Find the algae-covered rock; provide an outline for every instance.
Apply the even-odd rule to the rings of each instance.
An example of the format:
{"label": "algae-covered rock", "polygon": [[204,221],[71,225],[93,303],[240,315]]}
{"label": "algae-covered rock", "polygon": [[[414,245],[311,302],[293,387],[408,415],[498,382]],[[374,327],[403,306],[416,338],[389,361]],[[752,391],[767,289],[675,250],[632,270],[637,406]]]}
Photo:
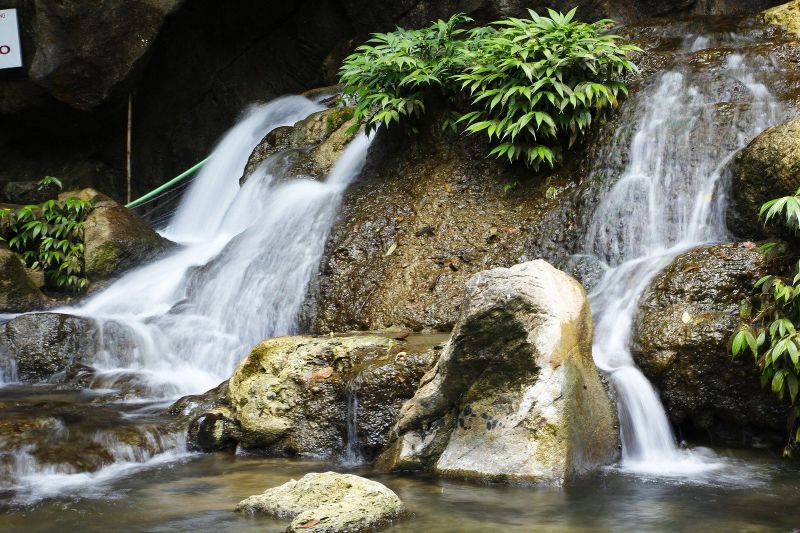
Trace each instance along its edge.
{"label": "algae-covered rock", "polygon": [[642,297],[632,336],[632,352],[637,364],[658,389],[671,420],[680,427],[685,437],[716,444],[739,445],[761,444],[772,439],[783,440],[786,416],[785,407],[760,385],[760,373],[750,355],[732,360],[728,342],[738,326],[740,301],[752,294],[754,282],[767,273],[766,260],[751,242],[701,247],[681,255],[666,269],[655,277]]}
{"label": "algae-covered rock", "polygon": [[0,366],[5,367],[4,375],[16,373],[19,381],[40,381],[64,370],[71,364],[89,361],[97,353],[100,340],[99,330],[92,319],[56,313],[37,313],[17,317],[0,327]]}
{"label": "algae-covered rock", "polygon": [[171,243],[159,235],[143,220],[121,205],[107,197],[94,195],[89,191],[82,191],[83,197],[94,198],[93,207],[84,224],[85,257],[85,272],[88,279],[93,282],[115,277],[130,269],[156,257],[171,247]]}
{"label": "algae-covered rock", "polygon": [[349,474],[327,473],[309,473],[298,480],[292,480],[280,486],[268,490],[262,494],[249,497],[238,504],[235,510],[249,514],[264,514],[281,519],[292,519],[288,532],[307,531],[321,533],[329,533],[375,531],[389,526],[394,521],[402,518],[407,510],[395,493],[380,483]]}
{"label": "algae-covered rock", "polygon": [[46,299],[37,286],[36,282],[31,279],[18,256],[6,248],[0,247],[0,313],[13,313],[26,312],[41,309],[46,305]]}
{"label": "algae-covered rock", "polygon": [[279,127],[267,134],[252,152],[240,181],[242,185],[259,166],[272,156],[279,153],[288,154],[290,161],[290,175],[300,175],[320,179],[324,178],[333,166],[341,153],[353,136],[349,131],[353,123],[352,119],[354,111],[352,107],[333,107],[313,114],[294,125]]}
{"label": "algae-covered rock", "polygon": [[310,337],[284,337],[267,340],[258,345],[239,366],[230,380],[227,402],[233,417],[222,411],[209,412],[203,422],[219,435],[229,435],[231,427],[215,425],[236,423],[240,442],[246,448],[279,455],[301,455],[315,457],[344,456],[348,450],[363,453],[366,459],[383,450],[402,403],[412,395],[421,377],[432,363],[433,351],[421,347],[417,352],[402,343],[383,337],[366,335],[362,336],[316,338]]}
{"label": "algae-covered rock", "polygon": [[727,215],[728,226],[735,235],[745,238],[763,238],[765,234],[763,226],[758,217],[762,204],[775,198],[795,193],[800,186],[800,118],[773,127],[762,133],[737,155],[732,167],[731,201]]}
{"label": "algae-covered rock", "polygon": [[787,3],[770,9],[764,12],[765,19],[768,23],[783,27],[790,33],[796,36],[800,37],[800,0],[794,0]]}
{"label": "algae-covered rock", "polygon": [[619,455],[616,411],[591,357],[592,327],[588,299],[580,283],[541,260],[511,267],[491,270],[477,274],[468,282],[458,323],[436,366],[424,378],[414,397],[404,405],[396,430],[397,438],[379,461],[384,468],[401,469],[432,468],[440,474],[489,480],[516,480],[559,485],[599,466],[612,462]]}

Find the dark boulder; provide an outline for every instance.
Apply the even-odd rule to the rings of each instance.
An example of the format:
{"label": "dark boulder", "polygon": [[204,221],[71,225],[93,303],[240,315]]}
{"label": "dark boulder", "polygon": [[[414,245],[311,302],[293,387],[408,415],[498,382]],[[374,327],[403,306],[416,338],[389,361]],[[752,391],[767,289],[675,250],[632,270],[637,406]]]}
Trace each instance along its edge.
{"label": "dark boulder", "polygon": [[18,256],[6,248],[0,247],[0,313],[19,313],[42,309],[46,303],[46,298],[40,291],[35,281],[31,279]]}
{"label": "dark boulder", "polygon": [[795,193],[800,186],[800,120],[792,120],[769,129],[762,133],[737,155],[730,169],[732,178],[731,189],[731,201],[727,214],[728,227],[736,236],[743,238],[764,238],[767,234],[759,217],[759,211],[764,203],[775,198]]}
{"label": "dark boulder", "polygon": [[100,336],[97,326],[92,319],[56,313],[39,313],[19,316],[0,327],[0,365],[3,369],[3,376],[15,375],[21,381],[43,381],[55,374],[64,371],[72,364],[91,361],[98,351]]}
{"label": "dark boulder", "polygon": [[683,254],[653,280],[642,298],[632,336],[632,350],[636,363],[659,390],[670,417],[688,439],[716,444],[748,446],[785,441],[786,408],[760,385],[760,373],[750,356],[732,359],[728,344],[739,323],[739,303],[752,293],[754,283],[767,272],[766,261],[751,242],[702,247]]}

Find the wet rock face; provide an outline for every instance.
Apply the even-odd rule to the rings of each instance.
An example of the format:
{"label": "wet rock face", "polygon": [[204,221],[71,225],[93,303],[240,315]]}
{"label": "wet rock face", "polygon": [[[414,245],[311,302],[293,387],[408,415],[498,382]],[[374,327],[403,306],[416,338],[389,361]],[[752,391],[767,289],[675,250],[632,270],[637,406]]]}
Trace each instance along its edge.
{"label": "wet rock face", "polygon": [[93,207],[84,224],[85,260],[85,272],[88,279],[93,282],[116,277],[128,270],[156,257],[172,247],[172,243],[159,235],[143,220],[121,205],[103,195],[99,195],[88,188],[78,195],[92,199]]}
{"label": "wet rock face", "polygon": [[439,474],[488,480],[512,480],[551,484],[563,484],[588,471],[615,460],[618,454],[617,414],[591,357],[591,317],[585,292],[575,280],[540,260],[504,269],[495,269],[477,274],[468,283],[459,320],[448,345],[434,368],[426,374],[414,397],[403,406],[395,431],[396,439],[379,460],[381,467],[400,470],[433,468]]}
{"label": "wet rock face", "polygon": [[427,345],[411,345],[385,338],[368,336],[322,338],[290,337],[271,339],[260,344],[237,369],[229,383],[201,396],[182,399],[170,409],[187,419],[189,446],[204,451],[231,449],[240,443],[245,448],[275,455],[299,455],[313,457],[344,457],[349,449],[369,460],[385,448],[391,428],[404,401],[412,396],[421,377],[433,362],[436,353]]}
{"label": "wet rock face", "polygon": [[382,484],[353,475],[327,472],[307,474],[299,480],[292,480],[283,485],[267,490],[262,494],[252,496],[237,504],[236,511],[252,515],[263,514],[280,519],[292,519],[288,532],[308,531],[321,533],[378,531],[406,515],[406,508],[396,494]]}
{"label": "wet rock face", "polygon": [[727,214],[728,226],[737,236],[747,238],[762,238],[766,236],[764,228],[758,217],[761,206],[766,202],[775,198],[795,193],[800,186],[800,120],[792,120],[769,129],[762,133],[737,155],[731,167],[732,180],[731,189],[731,202]]}
{"label": "wet rock face", "polygon": [[[345,194],[338,221],[331,230],[319,276],[309,292],[305,320],[311,330],[321,332],[355,329],[379,329],[392,326],[449,331],[457,319],[464,285],[470,277],[481,270],[511,265],[530,258],[532,243],[538,240],[540,220],[563,199],[545,193],[552,186],[559,196],[575,186],[568,176],[577,174],[572,163],[547,184],[526,171],[486,156],[489,149],[479,138],[443,134],[433,116],[420,127],[419,134],[410,136],[397,128],[378,132],[363,173]],[[511,191],[504,190],[505,185],[519,180],[523,184]]]}
{"label": "wet rock face", "polygon": [[0,313],[15,313],[26,312],[41,309],[46,305],[46,299],[33,280],[29,276],[20,259],[12,252],[6,248],[0,247]]}
{"label": "wet rock face", "polygon": [[66,369],[69,365],[89,361],[97,352],[99,344],[99,333],[93,320],[85,318],[55,313],[41,313],[20,316],[0,326],[0,364],[3,368],[3,374],[7,375],[16,373],[20,381],[40,381]]}
{"label": "wet rock face", "polygon": [[632,351],[635,361],[660,392],[671,420],[692,440],[728,445],[749,446],[784,441],[786,410],[771,394],[760,387],[760,374],[750,355],[732,360],[729,350],[729,339],[738,327],[739,302],[751,294],[753,285],[767,271],[764,257],[750,244],[726,244],[703,247],[683,254],[653,280],[642,298],[632,337]]}

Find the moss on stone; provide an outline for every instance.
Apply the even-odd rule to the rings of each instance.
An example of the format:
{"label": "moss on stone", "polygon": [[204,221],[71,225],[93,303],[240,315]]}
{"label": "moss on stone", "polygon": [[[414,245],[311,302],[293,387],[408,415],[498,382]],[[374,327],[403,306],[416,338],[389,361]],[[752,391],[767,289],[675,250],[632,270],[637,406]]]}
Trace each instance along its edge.
{"label": "moss on stone", "polygon": [[768,23],[783,27],[790,33],[800,38],[800,0],[793,0],[793,1],[773,8],[768,10],[764,13],[765,19]]}

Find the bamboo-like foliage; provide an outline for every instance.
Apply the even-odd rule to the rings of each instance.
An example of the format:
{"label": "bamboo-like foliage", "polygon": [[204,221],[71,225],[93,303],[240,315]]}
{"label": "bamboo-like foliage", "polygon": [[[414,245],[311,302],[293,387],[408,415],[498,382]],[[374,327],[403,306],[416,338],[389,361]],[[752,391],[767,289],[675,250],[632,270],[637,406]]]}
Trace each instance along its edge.
{"label": "bamboo-like foliage", "polygon": [[543,163],[552,168],[563,150],[572,146],[588,129],[597,114],[616,106],[628,90],[620,80],[625,73],[638,70],[627,56],[638,47],[619,44],[619,37],[604,33],[613,22],[604,20],[591,24],[574,21],[576,10],[561,14],[549,9],[549,16],[541,16],[529,9],[529,19],[510,18],[470,30],[461,28],[472,19],[458,14],[447,21],[441,20],[422,30],[398,30],[392,33],[378,34],[347,58],[340,72],[345,94],[356,101],[356,118],[372,130],[381,124],[388,126],[409,118],[417,118],[425,112],[425,96],[432,90],[438,90],[453,102],[465,101],[468,110],[449,126],[462,126],[467,133],[485,133],[494,145],[491,154],[513,161],[519,160],[536,169]]}

